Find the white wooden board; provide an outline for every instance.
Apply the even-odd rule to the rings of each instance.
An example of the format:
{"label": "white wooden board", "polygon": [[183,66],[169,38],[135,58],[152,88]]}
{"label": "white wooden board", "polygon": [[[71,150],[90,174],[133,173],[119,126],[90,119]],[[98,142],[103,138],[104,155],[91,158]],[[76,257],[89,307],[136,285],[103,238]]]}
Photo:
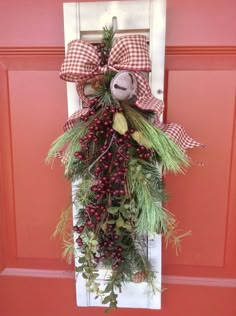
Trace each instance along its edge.
{"label": "white wooden board", "polygon": [[[152,62],[152,72],[149,77],[151,89],[154,96],[162,100],[163,94],[157,91],[163,91],[164,79],[165,32],[165,21],[166,13],[165,0],[138,0],[134,1],[112,1],[96,2],[64,3],[64,16],[65,48],[70,41],[78,38],[91,41],[98,41],[101,37],[101,31],[104,26],[111,26],[112,21],[112,17],[117,17],[118,35],[133,33],[145,34],[149,41],[150,55]],[[119,296],[118,307],[161,309],[161,293],[158,292],[154,295],[149,291],[145,282],[138,284],[130,283],[123,287],[122,292]],[[148,256],[154,267],[157,275],[156,283],[156,287],[161,289],[161,236],[158,235],[154,238],[148,240]],[[76,297],[78,306],[104,306],[99,301],[94,299],[93,295],[87,291],[84,280],[80,274],[76,274]],[[69,116],[75,112],[81,105],[75,87],[75,83],[67,83],[68,112]],[[100,271],[100,282],[105,284],[106,272],[102,268]]]}

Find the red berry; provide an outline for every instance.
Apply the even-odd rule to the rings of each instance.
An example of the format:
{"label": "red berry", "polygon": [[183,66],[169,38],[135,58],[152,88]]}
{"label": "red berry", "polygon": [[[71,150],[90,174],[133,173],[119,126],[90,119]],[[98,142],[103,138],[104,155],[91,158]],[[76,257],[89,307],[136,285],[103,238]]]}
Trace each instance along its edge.
{"label": "red berry", "polygon": [[80,226],[79,229],[79,233],[80,233],[84,230],[84,226]]}
{"label": "red berry", "polygon": [[73,229],[74,232],[79,232],[79,227],[78,226],[74,226]]}

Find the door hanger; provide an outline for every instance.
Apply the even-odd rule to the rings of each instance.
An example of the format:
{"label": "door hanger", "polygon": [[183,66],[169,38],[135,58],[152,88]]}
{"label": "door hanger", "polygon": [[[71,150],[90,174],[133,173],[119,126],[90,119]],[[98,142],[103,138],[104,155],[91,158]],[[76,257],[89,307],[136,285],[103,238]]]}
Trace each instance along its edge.
{"label": "door hanger", "polygon": [[[69,3],[64,3],[64,22],[65,48],[67,49],[68,43],[75,39],[80,39],[94,43],[101,41],[101,32],[104,26],[110,27],[115,22],[117,29],[116,36],[121,36],[125,34],[142,34],[146,35],[149,45],[149,52],[152,63],[152,71],[149,75],[149,83],[154,96],[162,100],[163,96],[164,72],[165,38],[165,25],[166,13],[165,0],[140,0],[136,1],[115,1],[93,2]],[[130,282],[125,285],[119,295],[118,307],[138,308],[161,309],[161,291],[153,294],[148,291],[146,283],[134,283]],[[156,238],[148,238],[147,243],[148,245],[146,250],[149,258],[156,272],[156,287],[161,290],[161,235],[156,235]],[[80,273],[76,273],[76,297],[78,306],[105,306],[97,299],[95,299],[93,294],[86,289],[86,283]],[[74,83],[67,82],[68,115],[71,115],[82,106],[77,93]],[[99,282],[106,285],[107,270],[101,267],[100,271]]]}

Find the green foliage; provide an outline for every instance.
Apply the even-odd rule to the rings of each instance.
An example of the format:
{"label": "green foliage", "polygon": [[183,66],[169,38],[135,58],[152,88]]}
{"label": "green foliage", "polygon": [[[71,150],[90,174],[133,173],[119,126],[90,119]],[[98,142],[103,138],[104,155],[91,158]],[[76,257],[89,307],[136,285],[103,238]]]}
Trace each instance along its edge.
{"label": "green foliage", "polygon": [[163,185],[160,177],[160,173],[158,167],[147,162],[135,159],[132,159],[129,164],[128,177],[128,182],[129,188],[131,195],[135,196],[136,200],[136,206],[139,211],[139,215],[137,219],[136,226],[136,232],[141,235],[144,235],[160,233],[168,231],[169,225],[174,221],[174,217],[163,209],[161,202],[166,199],[166,195],[163,189]]}
{"label": "green foliage", "polygon": [[115,99],[113,97],[111,93],[110,87],[110,83],[112,79],[115,75],[116,73],[113,71],[109,71],[104,74],[103,80],[100,85],[97,92],[96,91],[95,96],[99,98],[99,104],[106,106],[110,106],[112,103],[118,106],[119,106],[119,102]]}
{"label": "green foliage", "polygon": [[71,230],[71,206],[69,206],[69,207],[61,212],[60,219],[53,234],[51,238],[54,238],[58,236],[62,241],[62,249],[63,247],[62,257],[70,264],[71,264],[74,256],[74,245],[73,238]]}
{"label": "green foliage", "polygon": [[71,231],[71,209],[72,209],[70,205],[69,207],[61,212],[60,219],[52,236],[52,238],[54,238],[58,235],[61,240],[66,240],[68,237],[68,231]]}
{"label": "green foliage", "polygon": [[53,161],[59,154],[62,156],[65,167],[65,177],[71,178],[77,174],[77,170],[82,171],[86,170],[86,166],[81,163],[74,157],[74,153],[81,150],[81,147],[79,141],[88,131],[88,127],[95,118],[100,115],[102,109],[99,109],[92,118],[91,116],[87,122],[79,120],[76,122],[73,128],[66,131],[59,137],[54,141],[49,151],[46,159],[46,163]]}
{"label": "green foliage", "polygon": [[69,263],[67,264],[71,264],[73,260],[74,256],[74,243],[72,237],[71,240],[63,240],[63,248],[62,257]]}
{"label": "green foliage", "polygon": [[86,125],[81,122],[81,124],[76,124],[73,129],[69,129],[54,141],[49,151],[46,159],[46,163],[48,163],[52,160],[56,158],[60,152],[64,152],[65,149],[65,154],[69,157],[72,151],[72,144],[76,143],[86,132],[87,130],[87,123]]}
{"label": "green foliage", "polygon": [[112,27],[111,28],[105,27],[103,29],[103,44],[105,45],[105,49],[104,47],[107,56],[108,56],[112,47],[113,43],[113,41],[115,33]]}
{"label": "green foliage", "polygon": [[76,186],[74,183],[73,188],[74,202],[76,206],[82,206],[86,205],[91,201],[93,200],[94,196],[94,194],[90,189],[93,183],[93,181],[90,176],[90,178],[83,178]]}
{"label": "green foliage", "polygon": [[189,159],[179,147],[163,132],[159,129],[155,127],[150,123],[135,109],[126,102],[123,108],[124,108],[125,115],[132,127],[137,130],[141,132],[144,136],[152,145],[152,147],[157,153],[160,156],[164,171],[169,171],[174,173],[183,172],[185,168],[189,165]]}
{"label": "green foliage", "polygon": [[180,251],[181,251],[182,247],[181,243],[183,238],[190,236],[191,236],[191,231],[183,232],[183,230],[182,229],[178,229],[178,224],[176,221],[168,230],[165,234],[164,236],[165,240],[165,245],[167,248],[169,244],[171,245],[175,248],[176,254],[177,256]]}

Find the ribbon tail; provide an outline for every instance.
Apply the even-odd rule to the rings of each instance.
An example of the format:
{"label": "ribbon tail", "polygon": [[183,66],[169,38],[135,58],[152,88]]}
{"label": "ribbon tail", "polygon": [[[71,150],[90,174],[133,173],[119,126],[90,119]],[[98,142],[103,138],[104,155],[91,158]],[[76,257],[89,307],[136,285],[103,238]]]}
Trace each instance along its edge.
{"label": "ribbon tail", "polygon": [[164,124],[160,123],[159,119],[154,120],[154,126],[160,129],[172,140],[184,151],[187,149],[193,148],[201,146],[205,146],[204,145],[198,142],[188,135],[184,128],[182,126],[175,123],[170,123]]}
{"label": "ribbon tail", "polygon": [[65,130],[63,131],[67,131],[73,128],[76,122],[77,121],[82,117],[80,116],[86,115],[89,110],[89,108],[84,108],[82,109],[81,109],[73,113],[68,119],[64,125],[63,129]]}
{"label": "ribbon tail", "polygon": [[162,100],[158,99],[153,96],[148,82],[146,77],[142,74],[137,72],[133,72],[137,80],[138,84],[138,90],[136,104],[137,107],[143,110],[147,110],[154,111],[158,117],[162,115],[164,108],[164,104]]}

